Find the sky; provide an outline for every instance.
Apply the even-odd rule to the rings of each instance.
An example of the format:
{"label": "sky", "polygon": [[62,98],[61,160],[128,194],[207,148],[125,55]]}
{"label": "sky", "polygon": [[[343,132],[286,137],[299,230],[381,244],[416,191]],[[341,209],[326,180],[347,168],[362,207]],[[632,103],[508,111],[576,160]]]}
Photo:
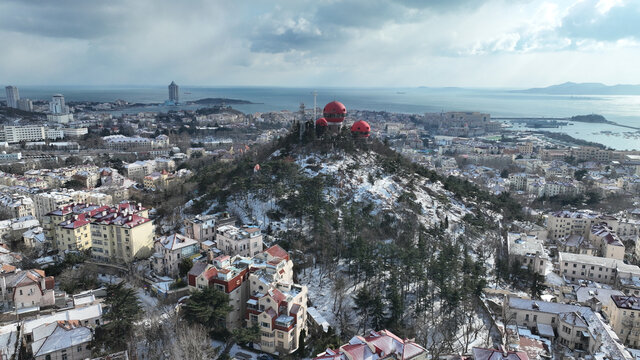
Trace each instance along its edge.
{"label": "sky", "polygon": [[0,7],[0,84],[27,85],[166,85],[172,80],[181,85],[212,86],[281,86],[386,87],[441,86],[520,88],[546,86],[567,81],[640,84],[640,0],[253,0],[106,0],[1,0]]}

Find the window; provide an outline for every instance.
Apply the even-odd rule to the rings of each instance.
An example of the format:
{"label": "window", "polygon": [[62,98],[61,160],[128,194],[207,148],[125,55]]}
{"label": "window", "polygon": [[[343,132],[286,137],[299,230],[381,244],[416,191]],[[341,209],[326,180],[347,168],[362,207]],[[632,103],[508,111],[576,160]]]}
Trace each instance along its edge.
{"label": "window", "polygon": [[263,327],[269,328],[270,326],[270,324],[266,322],[262,322],[261,325]]}
{"label": "window", "polygon": [[78,346],[77,348],[77,352],[81,352],[82,350],[82,346]]}
{"label": "window", "polygon": [[284,338],[284,337],[283,333],[278,331],[277,334],[279,339],[280,337],[280,339]]}

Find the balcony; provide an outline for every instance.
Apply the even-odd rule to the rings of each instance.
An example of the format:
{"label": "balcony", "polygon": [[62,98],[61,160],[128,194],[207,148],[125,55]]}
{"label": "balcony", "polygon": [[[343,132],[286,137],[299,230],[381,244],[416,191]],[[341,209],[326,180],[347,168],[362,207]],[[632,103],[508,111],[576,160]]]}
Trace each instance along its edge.
{"label": "balcony", "polygon": [[294,317],[285,315],[280,315],[275,321],[275,326],[281,327],[287,329],[293,325],[295,320]]}

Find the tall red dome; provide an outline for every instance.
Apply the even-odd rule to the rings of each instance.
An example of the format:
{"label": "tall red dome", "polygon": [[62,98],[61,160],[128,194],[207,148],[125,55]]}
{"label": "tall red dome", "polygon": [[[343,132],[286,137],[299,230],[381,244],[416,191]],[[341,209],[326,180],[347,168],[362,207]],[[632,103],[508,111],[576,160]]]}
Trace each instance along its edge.
{"label": "tall red dome", "polygon": [[323,126],[328,126],[328,123],[326,119],[324,118],[319,118],[318,120],[317,118],[315,125],[318,126],[325,127]]}
{"label": "tall red dome", "polygon": [[370,126],[367,122],[363,120],[359,120],[352,125],[351,130],[351,134],[355,137],[365,137],[365,138],[370,136],[371,127]]}
{"label": "tall red dome", "polygon": [[330,123],[342,123],[347,114],[346,107],[341,103],[337,101],[332,101],[325,106],[323,111],[323,115],[326,120]]}

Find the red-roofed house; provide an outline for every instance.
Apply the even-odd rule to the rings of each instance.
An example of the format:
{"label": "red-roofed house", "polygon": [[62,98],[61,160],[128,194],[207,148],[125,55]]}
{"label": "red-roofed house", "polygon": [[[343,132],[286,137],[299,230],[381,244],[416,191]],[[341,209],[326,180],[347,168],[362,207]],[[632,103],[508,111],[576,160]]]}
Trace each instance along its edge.
{"label": "red-roofed house", "polygon": [[346,344],[337,349],[328,349],[323,353],[318,355],[314,360],[328,359],[335,360],[363,360],[386,359],[411,360],[422,360],[426,359],[427,353],[425,348],[410,340],[404,340],[387,330],[383,330],[378,332],[373,331],[368,335],[364,337],[360,336],[355,336]]}
{"label": "red-roofed house", "polygon": [[55,304],[54,289],[55,282],[53,277],[46,277],[44,271],[35,269],[30,270],[18,270],[11,272],[0,274],[0,298],[5,307],[18,309],[32,307],[41,307],[52,306]]}

